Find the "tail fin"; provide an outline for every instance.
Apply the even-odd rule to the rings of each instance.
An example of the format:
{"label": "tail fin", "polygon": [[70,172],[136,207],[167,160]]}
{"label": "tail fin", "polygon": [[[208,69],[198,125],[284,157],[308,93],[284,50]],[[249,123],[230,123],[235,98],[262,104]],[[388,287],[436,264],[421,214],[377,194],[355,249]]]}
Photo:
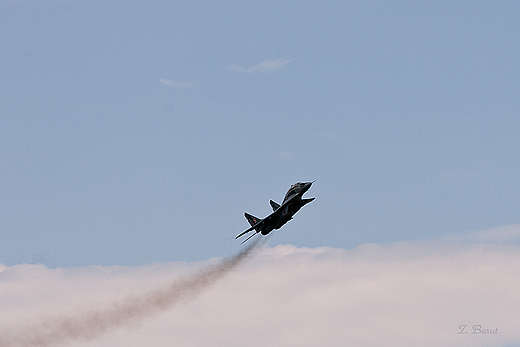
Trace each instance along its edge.
{"label": "tail fin", "polygon": [[272,200],[270,200],[270,204],[274,212],[275,211],[280,207],[280,205]]}
{"label": "tail fin", "polygon": [[245,217],[248,221],[251,226],[253,226],[255,225],[263,219],[261,219],[259,218],[249,214],[247,212],[243,215],[245,215]]}

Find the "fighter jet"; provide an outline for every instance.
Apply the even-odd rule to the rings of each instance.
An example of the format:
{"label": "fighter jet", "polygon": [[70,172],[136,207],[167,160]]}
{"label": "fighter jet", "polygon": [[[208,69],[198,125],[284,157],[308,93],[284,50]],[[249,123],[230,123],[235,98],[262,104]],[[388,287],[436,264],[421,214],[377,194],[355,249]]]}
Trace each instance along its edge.
{"label": "fighter jet", "polygon": [[255,233],[250,236],[241,243],[243,244],[258,233],[260,233],[264,236],[268,234],[274,229],[279,229],[286,223],[291,220],[293,215],[301,209],[301,207],[314,200],[315,198],[302,199],[302,195],[309,189],[314,181],[303,183],[299,182],[291,186],[287,192],[281,205],[280,205],[272,200],[270,202],[273,212],[263,219],[251,215],[246,212],[244,214],[251,227],[235,237],[237,239],[251,231],[255,230]]}

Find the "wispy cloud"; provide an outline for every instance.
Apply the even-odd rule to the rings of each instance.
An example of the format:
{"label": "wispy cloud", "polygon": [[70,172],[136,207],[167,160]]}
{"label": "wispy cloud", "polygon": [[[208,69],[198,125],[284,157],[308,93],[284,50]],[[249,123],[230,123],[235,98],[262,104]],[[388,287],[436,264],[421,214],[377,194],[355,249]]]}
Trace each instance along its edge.
{"label": "wispy cloud", "polygon": [[285,68],[289,62],[293,61],[294,59],[281,58],[279,59],[272,59],[266,60],[256,65],[249,67],[244,67],[234,64],[229,66],[228,69],[232,71],[236,71],[244,73],[253,75],[254,74],[261,74],[281,70]]}
{"label": "wispy cloud", "polygon": [[159,78],[158,81],[163,84],[168,86],[180,88],[188,88],[192,86],[194,85],[191,83],[183,82],[179,82],[168,79],[163,78]]}
{"label": "wispy cloud", "polygon": [[[517,242],[495,244],[492,235],[501,240],[515,240],[520,231],[520,224],[482,231],[475,243],[440,240],[404,242],[383,245],[367,243],[350,250],[328,247],[309,248],[284,245],[264,249],[222,281],[207,287],[203,295],[179,297],[184,303],[161,315],[149,314],[150,324],[129,323],[129,331],[104,335],[87,346],[105,347],[117,345],[149,345],[164,347],[173,345],[210,346],[257,346],[274,345],[297,346],[343,346],[348,345],[366,347],[392,345],[405,347],[418,346],[495,346],[516,345],[520,340],[518,325],[520,274],[520,246]],[[198,263],[158,263],[139,268],[93,267],[62,269],[49,269],[41,265],[0,266],[0,340],[2,347],[27,346],[22,344],[7,344],[9,334],[21,330],[42,313],[70,312],[73,317],[81,306],[96,312],[108,312],[101,303],[117,298],[118,310],[133,302],[148,303],[149,297],[141,294],[162,286],[181,274],[200,273],[208,266],[220,263],[217,259]],[[90,320],[105,322],[106,316],[89,316]],[[70,322],[64,322],[64,327],[70,328]]]}

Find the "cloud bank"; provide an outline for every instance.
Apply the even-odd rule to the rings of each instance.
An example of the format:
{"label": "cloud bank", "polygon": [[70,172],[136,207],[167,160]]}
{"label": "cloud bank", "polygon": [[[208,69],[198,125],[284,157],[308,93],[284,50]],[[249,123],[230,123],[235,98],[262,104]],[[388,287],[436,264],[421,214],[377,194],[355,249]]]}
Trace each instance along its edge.
{"label": "cloud bank", "polygon": [[232,71],[236,71],[241,72],[252,75],[257,74],[262,74],[275,71],[284,69],[288,63],[295,59],[291,59],[281,58],[279,59],[272,59],[266,60],[256,65],[249,67],[242,67],[238,65],[234,64],[229,66],[228,69]]}
{"label": "cloud bank", "polygon": [[[520,343],[520,245],[515,242],[502,242],[502,235],[520,235],[520,225],[477,233],[479,240],[484,233],[486,242],[472,243],[440,240],[386,244],[363,244],[351,250],[327,247],[303,248],[287,245],[265,248],[241,267],[196,297],[181,301],[171,309],[144,320],[133,321],[110,333],[89,342],[69,341],[68,346],[165,346],[179,345],[202,346],[263,346],[267,345],[308,346],[324,345],[331,346],[510,346]],[[197,263],[160,263],[137,268],[123,267],[94,267],[59,269],[49,269],[41,265],[21,265],[0,268],[0,337],[8,331],[23,329],[43,317],[101,307],[108,302],[129,297],[138,297],[162,287],[172,279],[198,272],[219,262],[215,259]],[[488,242],[492,234],[497,235],[499,242]]]}

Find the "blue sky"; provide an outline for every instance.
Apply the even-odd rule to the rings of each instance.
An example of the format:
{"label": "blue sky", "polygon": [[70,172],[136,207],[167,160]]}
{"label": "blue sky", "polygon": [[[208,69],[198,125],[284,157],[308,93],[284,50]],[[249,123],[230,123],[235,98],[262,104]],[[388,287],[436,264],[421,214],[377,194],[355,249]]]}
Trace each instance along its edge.
{"label": "blue sky", "polygon": [[490,2],[295,2],[175,2],[169,1],[135,2],[1,0],[0,5],[0,143],[0,262],[7,265],[40,262],[48,266],[141,265],[156,261],[195,261],[232,254],[241,247],[231,238],[248,227],[243,211],[262,217],[270,213],[269,198],[279,202],[292,182],[317,180],[307,195],[317,198],[270,239],[270,245],[285,244],[310,247],[327,246],[350,249],[367,242],[379,243],[437,238],[519,222],[520,198],[519,160],[520,100],[520,3],[512,1]]}

